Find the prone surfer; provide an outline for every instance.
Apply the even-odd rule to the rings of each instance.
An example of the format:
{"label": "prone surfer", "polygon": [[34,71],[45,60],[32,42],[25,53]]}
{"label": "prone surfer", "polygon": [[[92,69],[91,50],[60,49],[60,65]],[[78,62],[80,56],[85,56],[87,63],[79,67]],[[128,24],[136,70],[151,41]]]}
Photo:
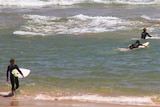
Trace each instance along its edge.
{"label": "prone surfer", "polygon": [[[10,75],[11,89],[11,95],[14,95],[15,90],[19,88],[19,81],[17,75],[16,77],[16,73],[15,75],[13,74],[12,73],[13,70],[16,69],[17,69],[20,74],[24,77],[18,66],[18,65],[15,64],[15,60],[16,59],[12,58],[10,60],[10,65],[8,65],[7,72],[6,77],[7,75],[7,82],[8,80],[9,73]],[[16,88],[15,86],[16,84]]]}
{"label": "prone surfer", "polygon": [[138,48],[139,46],[143,46],[142,45],[138,39],[135,43],[128,46],[130,50],[131,49]]}
{"label": "prone surfer", "polygon": [[143,28],[143,32],[141,34],[141,39],[145,39],[147,37],[145,36],[152,37],[148,32],[147,34],[147,29],[145,28]]}

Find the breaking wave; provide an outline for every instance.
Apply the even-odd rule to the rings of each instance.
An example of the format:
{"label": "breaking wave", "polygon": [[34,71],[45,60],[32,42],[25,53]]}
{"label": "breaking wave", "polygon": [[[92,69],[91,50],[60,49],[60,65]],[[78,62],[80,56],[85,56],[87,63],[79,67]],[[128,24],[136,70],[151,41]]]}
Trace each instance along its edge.
{"label": "breaking wave", "polygon": [[45,35],[64,34],[72,34],[77,35],[75,34],[92,33],[111,32],[111,31],[124,30],[129,29],[136,26],[139,22],[131,21],[123,19],[116,17],[109,16],[105,17],[101,16],[94,16],[94,17],[81,14],[80,14],[78,15],[77,15],[69,17],[61,17],[49,16],[31,15],[24,15],[23,18],[28,21],[19,29],[20,30],[14,32],[14,34],[19,35],[24,35],[28,34],[31,35]]}

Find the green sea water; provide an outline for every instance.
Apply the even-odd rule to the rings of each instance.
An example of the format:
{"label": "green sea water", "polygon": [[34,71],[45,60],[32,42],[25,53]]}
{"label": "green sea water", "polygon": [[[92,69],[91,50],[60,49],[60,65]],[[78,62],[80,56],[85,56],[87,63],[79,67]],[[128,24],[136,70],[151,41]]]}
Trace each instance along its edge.
{"label": "green sea water", "polygon": [[31,73],[28,77],[24,79],[20,79],[21,84],[23,89],[32,89],[44,91],[50,89],[58,89],[73,92],[97,93],[100,94],[132,94],[137,95],[142,94],[159,94],[159,69],[158,62],[159,64],[158,50],[157,46],[159,42],[158,40],[147,40],[151,43],[149,48],[130,51],[122,52],[116,50],[116,48],[121,47],[126,47],[128,43],[135,41],[128,38],[129,37],[124,38],[123,35],[117,35],[113,33],[108,34],[94,34],[78,36],[70,35],[61,35],[42,37],[34,36],[36,37],[27,37],[17,36],[9,34],[1,36],[0,42],[1,48],[1,76],[2,74],[1,84],[5,84],[5,78],[7,66],[9,63],[9,59],[12,57],[16,58],[18,66],[21,67],[31,69]]}

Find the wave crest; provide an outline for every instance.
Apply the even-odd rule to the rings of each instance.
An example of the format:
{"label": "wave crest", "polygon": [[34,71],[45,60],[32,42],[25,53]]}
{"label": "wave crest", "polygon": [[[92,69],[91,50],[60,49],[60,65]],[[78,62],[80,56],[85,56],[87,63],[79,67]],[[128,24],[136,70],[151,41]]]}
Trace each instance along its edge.
{"label": "wave crest", "polygon": [[[14,34],[21,35],[29,34],[36,35],[46,35],[63,34],[74,34],[93,33],[109,32],[119,30],[125,30],[131,28],[128,26],[135,26],[135,22],[115,17],[109,16],[105,17],[101,16],[94,16],[94,17],[81,14],[70,17],[62,17],[48,16],[30,15],[24,15],[23,18],[28,21],[24,24],[26,25],[21,26],[20,30],[14,32]],[[136,24],[138,23],[137,21]]]}

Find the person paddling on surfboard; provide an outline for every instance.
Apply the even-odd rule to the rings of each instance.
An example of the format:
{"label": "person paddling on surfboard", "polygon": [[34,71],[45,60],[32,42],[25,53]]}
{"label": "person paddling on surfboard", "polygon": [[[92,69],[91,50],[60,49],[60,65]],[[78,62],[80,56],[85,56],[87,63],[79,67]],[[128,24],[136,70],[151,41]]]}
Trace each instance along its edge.
{"label": "person paddling on surfboard", "polygon": [[135,43],[128,46],[130,50],[131,49],[138,48],[139,46],[143,46],[142,45],[138,39]]}
{"label": "person paddling on surfboard", "polygon": [[146,39],[146,36],[151,37],[153,36],[149,35],[149,33],[147,33],[147,29],[145,28],[143,28],[143,32],[141,34],[141,39]]}
{"label": "person paddling on surfboard", "polygon": [[[7,72],[6,77],[7,75],[7,82],[8,80],[9,73],[10,75],[11,89],[11,94],[14,95],[15,90],[19,88],[19,81],[17,76],[15,76],[17,75],[12,73],[13,69],[17,69],[20,74],[24,77],[18,66],[18,65],[15,64],[15,60],[16,59],[12,58],[10,60],[10,65],[8,65]],[[16,88],[15,86],[16,84]]]}

